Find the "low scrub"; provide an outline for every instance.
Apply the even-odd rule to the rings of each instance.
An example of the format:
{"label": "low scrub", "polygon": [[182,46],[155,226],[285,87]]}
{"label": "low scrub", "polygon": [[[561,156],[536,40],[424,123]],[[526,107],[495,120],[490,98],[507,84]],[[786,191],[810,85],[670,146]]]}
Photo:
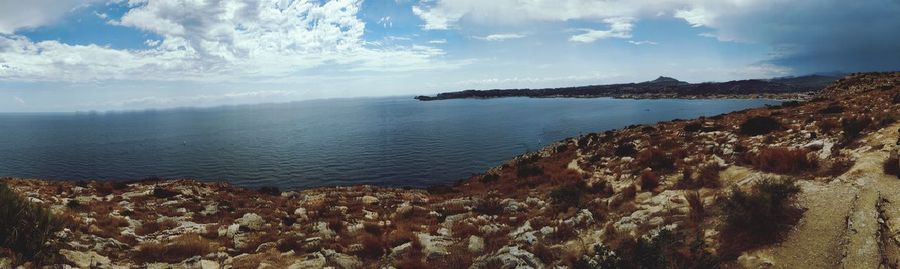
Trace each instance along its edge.
{"label": "low scrub", "polygon": [[884,161],[883,168],[885,174],[896,176],[899,180],[900,178],[900,158],[897,157],[899,156],[894,155]]}
{"label": "low scrub", "polygon": [[205,255],[214,251],[215,249],[211,241],[207,240],[196,234],[187,234],[162,242],[148,242],[142,243],[138,249],[134,254],[134,260],[145,263],[154,262],[158,262],[177,263],[189,258]]}
{"label": "low scrub", "polygon": [[783,129],[782,124],[774,118],[766,116],[756,116],[748,119],[740,125],[740,133],[746,135],[753,136],[766,134]]}
{"label": "low scrub", "polygon": [[679,189],[688,189],[711,188],[717,188],[721,186],[721,182],[720,173],[723,168],[716,163],[711,163],[700,167],[696,175],[694,175],[694,170],[686,167],[682,174],[682,178],[674,186]]}
{"label": "low scrub", "polygon": [[5,249],[11,251],[12,255],[27,261],[33,261],[39,264],[55,257],[56,250],[50,243],[53,234],[63,228],[65,223],[61,218],[51,213],[48,209],[27,201],[18,195],[6,185],[0,181],[0,250]]}
{"label": "low scrub", "polygon": [[861,135],[862,131],[866,129],[872,122],[870,118],[866,117],[858,117],[856,118],[851,118],[842,120],[841,124],[843,132],[843,138],[845,143],[851,142],[857,139]]}
{"label": "low scrub", "polygon": [[581,207],[584,194],[583,190],[574,184],[562,186],[554,190],[550,193],[550,197],[555,204],[564,208],[574,207],[579,208]]}
{"label": "low scrub", "polygon": [[719,258],[708,251],[702,238],[698,234],[692,241],[689,236],[668,230],[662,229],[654,235],[644,236],[636,240],[625,241],[617,247],[614,252],[611,248],[601,244],[594,245],[592,253],[572,262],[572,268],[581,269],[596,269],[619,268],[629,269],[660,268],[697,268],[712,269],[721,267]]}
{"label": "low scrub", "polygon": [[631,143],[624,143],[619,145],[618,145],[615,150],[615,155],[621,157],[632,156],[637,153],[636,148],[635,150],[635,145]]}
{"label": "low scrub", "polygon": [[650,168],[656,171],[662,171],[669,170],[674,168],[674,162],[670,156],[663,151],[659,149],[655,148],[649,148],[641,151],[638,155],[636,159],[637,163],[641,166],[640,169],[646,168]]}
{"label": "low scrub", "polygon": [[783,236],[800,218],[803,211],[793,202],[801,190],[795,182],[787,180],[766,179],[746,191],[735,187],[722,204],[722,211],[724,215],[724,221],[723,238],[725,243],[723,251],[724,255],[736,255],[744,250],[763,245],[773,243]]}
{"label": "low scrub", "polygon": [[803,149],[795,149],[780,147],[763,149],[751,158],[751,164],[757,169],[766,172],[781,174],[798,174],[810,171],[815,171],[818,167],[818,158],[809,155],[807,150]]}

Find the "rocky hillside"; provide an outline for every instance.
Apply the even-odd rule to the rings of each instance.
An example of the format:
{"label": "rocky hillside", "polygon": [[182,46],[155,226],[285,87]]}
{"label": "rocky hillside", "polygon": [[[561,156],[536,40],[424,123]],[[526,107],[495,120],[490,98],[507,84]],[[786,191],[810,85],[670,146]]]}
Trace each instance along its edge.
{"label": "rocky hillside", "polygon": [[[636,126],[567,139],[522,156],[452,186],[438,186],[427,189],[397,189],[366,186],[323,188],[282,192],[276,189],[247,190],[222,183],[151,179],[129,183],[48,181],[25,179],[2,179],[0,199],[18,207],[0,205],[0,219],[0,233],[0,269],[22,264],[27,268],[60,263],[79,268],[612,268],[896,268],[900,262],[900,186],[897,150],[900,110],[900,72],[857,74],[840,80],[814,99],[702,118]],[[24,235],[17,232],[23,227],[47,227]],[[41,214],[21,214],[35,209]]]}

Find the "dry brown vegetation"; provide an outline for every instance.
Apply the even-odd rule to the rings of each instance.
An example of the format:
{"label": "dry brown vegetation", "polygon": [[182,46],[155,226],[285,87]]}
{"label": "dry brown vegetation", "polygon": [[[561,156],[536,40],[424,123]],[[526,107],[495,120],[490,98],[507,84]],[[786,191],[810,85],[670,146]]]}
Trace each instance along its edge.
{"label": "dry brown vegetation", "polygon": [[215,250],[214,243],[195,234],[186,234],[163,242],[145,242],[140,245],[134,255],[133,259],[140,262],[165,262],[176,263],[188,258],[196,256],[203,256]]}
{"label": "dry brown vegetation", "polygon": [[813,171],[818,168],[819,163],[817,158],[809,155],[809,151],[802,149],[795,149],[779,147],[761,149],[751,160],[752,165],[757,169],[767,172],[782,174],[798,174]]}

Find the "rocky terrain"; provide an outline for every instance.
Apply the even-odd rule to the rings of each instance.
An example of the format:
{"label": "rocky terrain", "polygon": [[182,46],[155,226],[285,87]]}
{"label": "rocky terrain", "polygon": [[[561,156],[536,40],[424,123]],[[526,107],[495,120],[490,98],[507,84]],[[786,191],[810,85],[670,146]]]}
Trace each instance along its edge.
{"label": "rocky terrain", "polygon": [[[0,234],[0,267],[104,268],[726,268],[897,268],[900,263],[900,184],[897,154],[900,125],[900,72],[855,74],[837,81],[809,100],[697,119],[668,121],[570,138],[516,158],[452,186],[437,186],[426,189],[402,189],[359,186],[283,191],[272,188],[249,190],[222,183],[153,179],[131,182],[74,182],[8,178],[1,181],[20,202],[47,209],[55,222],[34,248],[9,243],[22,235]],[[1,217],[16,220],[18,215]]]}
{"label": "rocky terrain", "polygon": [[585,98],[604,97],[636,99],[691,99],[702,98],[706,99],[721,98],[754,98],[792,100],[803,100],[811,98],[819,91],[839,78],[834,76],[816,75],[807,76],[765,79],[756,79],[721,82],[688,83],[672,78],[662,76],[654,80],[638,83],[633,83],[556,88],[534,89],[510,89],[470,90],[441,93],[434,96],[418,96],[414,99],[425,101],[470,98],[531,97],[538,98],[567,97]]}

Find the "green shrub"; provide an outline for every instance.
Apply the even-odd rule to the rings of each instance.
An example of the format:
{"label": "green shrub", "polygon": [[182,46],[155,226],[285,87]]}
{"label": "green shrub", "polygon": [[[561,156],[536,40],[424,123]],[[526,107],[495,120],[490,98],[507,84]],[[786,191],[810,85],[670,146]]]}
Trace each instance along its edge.
{"label": "green shrub", "polygon": [[767,134],[782,129],[783,127],[780,122],[771,117],[763,116],[756,116],[748,119],[742,124],[740,126],[740,133],[746,135],[753,136]]}
{"label": "green shrub", "polygon": [[25,260],[34,261],[38,263],[54,257],[56,252],[49,242],[53,234],[63,228],[64,222],[45,208],[27,201],[15,193],[5,183],[0,183],[0,247],[10,250]]}
{"label": "green shrub", "polygon": [[890,158],[886,159],[883,165],[883,169],[885,174],[896,176],[899,180],[900,178],[900,161],[897,156],[891,156]]}
{"label": "green shrub", "polygon": [[870,118],[866,117],[855,118],[845,119],[841,121],[841,125],[843,130],[843,136],[844,142],[850,142],[854,140],[859,137],[863,130],[869,126],[872,122]]}
{"label": "green shrub", "polygon": [[723,231],[726,244],[726,254],[735,255],[746,249],[775,242],[779,238],[795,224],[800,218],[803,212],[792,202],[801,190],[793,181],[769,179],[765,179],[748,191],[744,191],[735,187],[730,196],[726,198],[722,206],[725,224]]}
{"label": "green shrub", "polygon": [[635,145],[631,143],[624,143],[616,147],[615,151],[615,155],[621,157],[632,156],[637,152],[635,148]]}
{"label": "green shrub", "polygon": [[565,208],[574,207],[578,208],[581,206],[584,193],[578,186],[574,185],[564,185],[554,190],[550,193],[550,197],[555,204]]}

